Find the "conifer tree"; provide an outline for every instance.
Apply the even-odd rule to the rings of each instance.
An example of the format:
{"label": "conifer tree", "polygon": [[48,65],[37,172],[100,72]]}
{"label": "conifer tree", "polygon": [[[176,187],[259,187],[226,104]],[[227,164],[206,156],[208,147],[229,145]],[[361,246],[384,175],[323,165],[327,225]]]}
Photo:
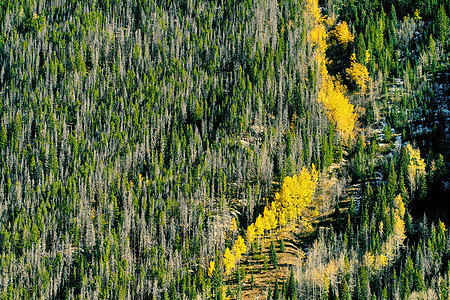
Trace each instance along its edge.
{"label": "conifer tree", "polygon": [[274,245],[273,241],[272,239],[269,250],[270,254],[270,262],[276,269],[278,266],[278,260],[275,246]]}

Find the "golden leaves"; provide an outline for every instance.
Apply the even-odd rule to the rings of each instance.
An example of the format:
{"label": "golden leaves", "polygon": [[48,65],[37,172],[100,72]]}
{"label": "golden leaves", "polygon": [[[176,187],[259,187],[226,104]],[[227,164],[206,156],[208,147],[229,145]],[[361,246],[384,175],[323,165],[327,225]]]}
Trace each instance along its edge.
{"label": "golden leaves", "polygon": [[226,275],[229,275],[234,267],[235,266],[236,258],[230,250],[229,248],[226,248],[223,260],[224,262],[225,271]]}
{"label": "golden leaves", "polygon": [[215,270],[215,261],[211,260],[208,268],[208,276],[211,277],[212,277]]}
{"label": "golden leaves", "polygon": [[256,228],[255,224],[252,223],[247,229],[247,240],[250,244],[251,243],[255,240],[256,236]]}
{"label": "golden leaves", "polygon": [[233,232],[237,231],[238,227],[237,226],[236,218],[233,218],[232,221],[231,227],[231,231]]}
{"label": "golden leaves", "polygon": [[247,251],[247,247],[243,238],[239,235],[233,247],[233,251],[235,254],[237,260],[239,260],[241,257],[243,253],[244,255]]}
{"label": "golden leaves", "polygon": [[[352,83],[358,90],[365,91],[367,87],[367,83],[369,82],[369,73],[366,66],[363,65],[359,63],[355,59],[351,61],[351,66],[345,70],[348,78]],[[370,60],[370,55],[369,58]]]}
{"label": "golden leaves", "polygon": [[[355,125],[356,119],[353,105],[349,103],[349,99],[345,96],[346,90],[345,86],[333,79],[329,74],[326,66],[328,61],[326,57],[325,52],[328,46],[327,41],[328,34],[326,30],[325,23],[320,15],[320,10],[317,6],[317,0],[309,0],[308,5],[310,14],[315,18],[315,25],[310,33],[312,44],[317,47],[318,51],[316,58],[323,81],[323,83],[319,91],[318,97],[318,101],[324,104],[327,111],[328,118],[335,123],[338,130],[345,137],[352,134]],[[347,22],[341,22],[336,27],[333,33],[339,43],[345,45],[354,40],[354,36],[350,33]],[[359,66],[355,66],[356,75],[361,73]],[[364,83],[364,77],[362,77],[363,80],[358,83]],[[355,70],[351,69],[352,73]]]}
{"label": "golden leaves", "polygon": [[426,163],[425,165],[424,159],[421,158],[419,149],[413,149],[411,145],[409,143],[406,147],[409,154],[410,160],[408,167],[409,171],[409,174],[412,178],[427,174],[426,173],[425,169],[426,167]]}
{"label": "golden leaves", "polygon": [[403,219],[405,214],[405,207],[401,194],[400,194],[396,196],[394,200],[394,205],[397,211],[399,216]]}
{"label": "golden leaves", "polygon": [[309,13],[313,16],[316,21],[320,21],[322,18],[321,12],[319,7],[318,6],[318,0],[308,0],[308,9]]}
{"label": "golden leaves", "polygon": [[345,86],[331,79],[329,76],[324,83],[322,88],[319,92],[318,101],[324,104],[327,110],[327,116],[336,123],[338,131],[344,136],[352,135],[356,120],[356,116],[354,112],[354,106],[349,103],[349,99],[345,95],[346,90]]}
{"label": "golden leaves", "polygon": [[318,180],[318,173],[313,164],[311,170],[303,169],[299,175],[295,175],[291,177],[287,176],[284,180],[281,190],[275,194],[275,200],[269,205],[265,207],[263,214],[258,215],[255,222],[247,228],[247,240],[250,244],[259,236],[263,234],[267,230],[275,229],[278,225],[285,225],[287,221],[294,220],[301,212],[305,206],[311,202]]}
{"label": "golden leaves", "polygon": [[324,53],[326,50],[328,46],[326,42],[328,35],[324,24],[316,24],[316,26],[311,30],[310,34],[313,45],[317,46],[320,52]]}
{"label": "golden leaves", "polygon": [[338,24],[335,28],[333,35],[335,37],[339,44],[346,46],[349,43],[354,41],[354,37],[350,31],[347,22],[343,21]]}
{"label": "golden leaves", "polygon": [[280,192],[275,195],[275,206],[277,210],[277,215],[283,215],[283,224],[287,220],[293,220],[299,215],[304,207],[311,202],[314,191],[317,184],[317,173],[313,165],[311,172],[305,169],[302,170],[298,176],[286,177]]}

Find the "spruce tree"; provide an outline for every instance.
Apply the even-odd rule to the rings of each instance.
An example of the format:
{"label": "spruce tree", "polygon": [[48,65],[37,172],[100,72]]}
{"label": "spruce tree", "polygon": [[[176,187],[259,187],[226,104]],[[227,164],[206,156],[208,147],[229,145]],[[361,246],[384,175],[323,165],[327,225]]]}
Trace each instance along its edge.
{"label": "spruce tree", "polygon": [[276,268],[278,267],[278,263],[276,249],[274,245],[273,241],[271,241],[270,248],[270,263]]}
{"label": "spruce tree", "polygon": [[275,300],[279,300],[280,294],[280,293],[278,285],[278,279],[276,278],[275,282],[274,291],[273,298],[271,299]]}

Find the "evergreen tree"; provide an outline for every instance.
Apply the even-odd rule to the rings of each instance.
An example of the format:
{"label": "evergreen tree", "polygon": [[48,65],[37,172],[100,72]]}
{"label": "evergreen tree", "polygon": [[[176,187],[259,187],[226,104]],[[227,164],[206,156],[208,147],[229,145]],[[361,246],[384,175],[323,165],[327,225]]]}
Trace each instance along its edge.
{"label": "evergreen tree", "polygon": [[291,268],[290,275],[289,275],[286,286],[286,299],[289,300],[293,300],[297,299],[296,290],[296,286],[294,274],[292,266]]}
{"label": "evergreen tree", "polygon": [[441,4],[438,11],[435,23],[435,35],[438,40],[445,46],[448,42],[447,38],[449,33],[449,19],[446,14],[444,6]]}
{"label": "evergreen tree", "polygon": [[276,249],[272,240],[270,246],[269,252],[270,250],[270,262],[276,269],[278,266],[278,261],[277,256]]}
{"label": "evergreen tree", "polygon": [[351,299],[351,295],[347,281],[345,277],[345,275],[342,280],[342,284],[340,285],[340,289],[339,293],[340,297],[341,300],[349,300]]}
{"label": "evergreen tree", "polygon": [[366,52],[367,50],[366,45],[364,39],[364,37],[362,33],[360,33],[357,38],[356,41],[356,54],[357,62],[361,64],[366,64]]}
{"label": "evergreen tree", "polygon": [[275,300],[279,300],[280,296],[279,288],[278,285],[278,281],[276,277],[275,282],[273,297],[272,299]]}
{"label": "evergreen tree", "polygon": [[4,126],[1,126],[0,131],[0,150],[5,149],[7,142],[7,133]]}

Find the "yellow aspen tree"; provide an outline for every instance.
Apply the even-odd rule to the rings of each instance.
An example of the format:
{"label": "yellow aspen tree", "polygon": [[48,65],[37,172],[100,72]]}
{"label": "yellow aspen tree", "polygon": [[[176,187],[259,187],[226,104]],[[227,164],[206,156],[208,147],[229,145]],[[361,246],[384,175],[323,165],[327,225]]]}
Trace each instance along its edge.
{"label": "yellow aspen tree", "polygon": [[378,270],[382,269],[381,268],[386,266],[388,262],[388,258],[384,254],[380,254],[379,256],[378,254],[375,260],[375,268]]}
{"label": "yellow aspen tree", "polygon": [[327,111],[328,118],[335,122],[338,130],[341,134],[346,137],[352,134],[355,124],[356,120],[356,116],[353,105],[349,103],[349,99],[345,95],[346,89],[343,85],[338,82],[336,82],[330,78],[324,82],[322,89],[319,91],[318,100],[319,102],[323,103]]}
{"label": "yellow aspen tree", "polygon": [[277,209],[277,214],[279,218],[278,222],[282,224],[295,218],[299,215],[304,207],[311,202],[317,183],[317,172],[314,165],[311,172],[304,168],[299,175],[289,176],[285,178],[280,192],[275,195],[275,206]]}
{"label": "yellow aspen tree", "polygon": [[426,174],[426,169],[425,171],[426,165],[424,159],[421,158],[420,151],[419,149],[414,149],[409,143],[406,147],[408,153],[410,158],[408,166],[408,176],[411,183],[411,192],[416,189],[417,185],[417,183],[420,179],[420,178]]}
{"label": "yellow aspen tree", "polygon": [[[338,83],[328,74],[327,67],[327,59],[325,53],[328,46],[327,41],[328,36],[325,25],[324,19],[321,15],[317,0],[308,0],[308,10],[315,20],[313,28],[310,33],[310,37],[313,44],[317,49],[316,60],[318,64],[323,84],[319,91],[318,100],[323,103],[327,112],[327,117],[336,124],[338,131],[346,138],[352,134],[356,121],[356,116],[353,105],[349,104],[349,100],[345,95],[346,89],[342,84]],[[341,22],[336,27],[334,33],[339,43],[345,44],[354,40],[353,36],[349,31],[347,23]]]}
{"label": "yellow aspen tree", "polygon": [[255,224],[252,223],[252,224],[248,226],[247,231],[247,240],[249,244],[253,242],[255,240],[256,236],[256,228]]}
{"label": "yellow aspen tree", "polygon": [[274,203],[272,202],[268,208],[267,206],[264,210],[264,218],[267,219],[268,226],[269,230],[275,229],[276,228],[278,224],[276,216],[276,212]]}
{"label": "yellow aspen tree", "polygon": [[405,231],[405,226],[404,222],[400,217],[399,215],[395,215],[394,219],[394,223],[393,230],[398,244],[401,244],[404,240],[406,238]]}
{"label": "yellow aspen tree", "polygon": [[233,250],[235,254],[237,260],[240,260],[241,256],[247,252],[247,247],[243,238],[239,235],[233,247]]}
{"label": "yellow aspen tree", "polygon": [[228,275],[229,275],[231,271],[234,267],[235,265],[236,259],[232,252],[231,252],[229,248],[226,248],[224,255],[224,260],[225,274]]}
{"label": "yellow aspen tree", "polygon": [[405,207],[401,194],[400,194],[396,196],[394,200],[394,204],[398,214],[403,220],[405,213]]}
{"label": "yellow aspen tree", "polygon": [[285,226],[287,222],[287,220],[286,213],[281,204],[282,203],[276,202],[275,201],[276,213],[278,221],[278,224],[282,225],[280,226]]}
{"label": "yellow aspen tree", "polygon": [[232,220],[231,227],[231,231],[233,232],[237,231],[238,227],[237,226],[236,218],[233,218]]}
{"label": "yellow aspen tree", "polygon": [[321,24],[316,24],[315,26],[310,33],[311,39],[313,43],[313,45],[317,46],[319,50],[321,53],[325,53],[326,50],[328,46],[326,42],[328,36],[325,25]]}
{"label": "yellow aspen tree", "polygon": [[369,73],[366,66],[363,65],[357,62],[356,57],[357,56],[353,53],[351,57],[351,66],[345,70],[347,74],[348,79],[352,82],[353,85],[357,87],[358,90],[365,91],[367,86],[367,84],[369,81]]}
{"label": "yellow aspen tree", "polygon": [[409,143],[406,147],[409,154],[410,159],[409,166],[408,166],[410,174],[413,176],[421,175],[425,175],[425,171],[426,165],[424,161],[425,160],[421,158],[420,150],[418,149],[413,149],[411,145]]}
{"label": "yellow aspen tree", "polygon": [[318,0],[308,0],[308,10],[310,14],[314,17],[315,21],[320,21],[322,18],[321,12],[319,7],[318,6]]}
{"label": "yellow aspen tree", "polygon": [[366,253],[363,258],[365,265],[369,268],[373,267],[373,265],[375,261],[375,256],[370,252],[366,252]]}
{"label": "yellow aspen tree", "polygon": [[215,270],[215,261],[211,260],[209,264],[208,271],[208,276],[211,277],[212,277]]}
{"label": "yellow aspen tree", "polygon": [[354,41],[354,37],[350,31],[347,22],[343,21],[338,24],[335,29],[333,33],[334,36],[339,44],[346,46],[349,43]]}
{"label": "yellow aspen tree", "polygon": [[259,236],[263,234],[264,234],[265,227],[263,217],[260,215],[259,214],[255,222],[256,235]]}
{"label": "yellow aspen tree", "polygon": [[371,57],[370,52],[369,50],[366,50],[365,57],[365,64],[368,64],[370,60]]}

